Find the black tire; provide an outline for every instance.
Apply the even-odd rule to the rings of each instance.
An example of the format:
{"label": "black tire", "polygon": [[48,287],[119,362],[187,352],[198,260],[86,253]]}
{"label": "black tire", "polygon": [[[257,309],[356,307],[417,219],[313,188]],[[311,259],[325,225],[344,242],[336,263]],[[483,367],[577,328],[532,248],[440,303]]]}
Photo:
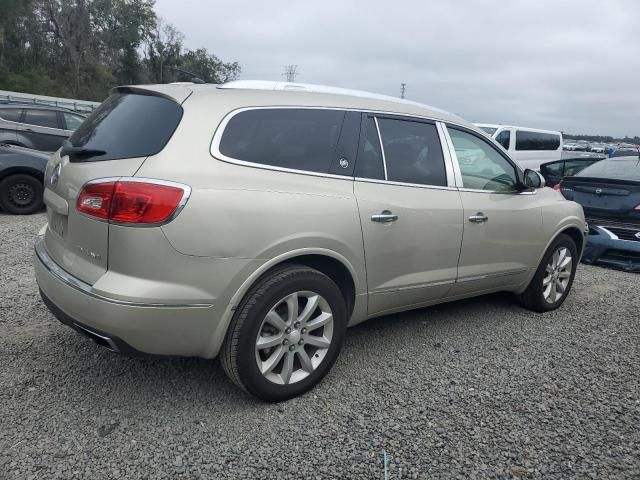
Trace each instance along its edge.
{"label": "black tire", "polygon": [[[578,256],[577,247],[574,240],[569,236],[565,234],[559,234],[551,244],[545,253],[539,266],[531,282],[527,288],[522,294],[518,295],[519,302],[526,308],[533,311],[542,313],[554,310],[561,306],[570,292],[575,276],[576,269],[578,264]],[[570,275],[567,286],[563,294],[556,301],[550,302],[545,299],[544,294],[543,279],[544,281],[547,266],[550,262],[553,255],[556,251],[562,247],[566,247],[570,251],[572,259],[572,263]]]}
{"label": "black tire", "polygon": [[26,174],[13,174],[3,179],[0,183],[0,208],[7,213],[22,215],[27,215],[37,212],[43,208],[43,184],[36,178]]}
{"label": "black tire", "polygon": [[[329,277],[314,269],[301,265],[289,265],[275,270],[261,278],[247,294],[237,308],[226,335],[220,356],[222,366],[227,375],[234,383],[245,391],[267,402],[278,402],[300,395],[315,386],[328,372],[336,360],[343,345],[347,322],[347,312],[345,300],[338,287]],[[256,340],[264,318],[273,306],[288,295],[299,291],[310,291],[321,295],[330,306],[333,317],[333,336],[324,358],[314,371],[302,380],[288,384],[275,384],[260,373],[256,360]]]}

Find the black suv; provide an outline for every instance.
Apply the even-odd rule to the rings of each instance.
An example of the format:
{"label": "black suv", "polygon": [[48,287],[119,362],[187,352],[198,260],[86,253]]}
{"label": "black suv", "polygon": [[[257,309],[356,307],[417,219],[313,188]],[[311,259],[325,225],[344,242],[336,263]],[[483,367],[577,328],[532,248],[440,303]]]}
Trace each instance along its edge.
{"label": "black suv", "polygon": [[62,144],[84,120],[86,116],[68,109],[58,107],[26,104],[0,104],[0,142],[50,152],[56,151]]}

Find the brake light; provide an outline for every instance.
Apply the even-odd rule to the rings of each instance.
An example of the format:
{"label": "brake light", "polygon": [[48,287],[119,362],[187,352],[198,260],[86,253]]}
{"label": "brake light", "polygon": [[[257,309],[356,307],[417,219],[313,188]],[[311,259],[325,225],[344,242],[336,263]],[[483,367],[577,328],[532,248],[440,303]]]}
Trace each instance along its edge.
{"label": "brake light", "polygon": [[560,184],[557,184],[553,186],[553,190],[560,192],[561,191],[561,187]]}
{"label": "brake light", "polygon": [[190,188],[183,185],[161,182],[122,179],[117,181],[92,182],[85,185],[78,197],[76,207],[79,212],[114,223],[125,224],[156,224],[166,222],[177,210],[183,201],[190,194]]}

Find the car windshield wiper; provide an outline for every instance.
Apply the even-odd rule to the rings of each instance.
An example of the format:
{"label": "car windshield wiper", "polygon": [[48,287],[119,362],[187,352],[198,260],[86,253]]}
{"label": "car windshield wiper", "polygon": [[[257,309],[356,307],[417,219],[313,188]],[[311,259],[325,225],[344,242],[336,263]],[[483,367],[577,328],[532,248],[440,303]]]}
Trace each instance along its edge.
{"label": "car windshield wiper", "polygon": [[98,156],[106,154],[107,152],[103,150],[98,149],[94,149],[82,147],[76,147],[72,145],[69,141],[65,141],[60,152],[61,157],[66,155],[73,156]]}

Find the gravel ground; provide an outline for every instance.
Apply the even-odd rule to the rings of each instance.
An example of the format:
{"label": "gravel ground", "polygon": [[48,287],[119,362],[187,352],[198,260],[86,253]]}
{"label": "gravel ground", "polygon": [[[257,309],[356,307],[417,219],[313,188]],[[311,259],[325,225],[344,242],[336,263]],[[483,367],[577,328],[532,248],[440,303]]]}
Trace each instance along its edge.
{"label": "gravel ground", "polygon": [[302,397],[277,405],[263,404],[241,393],[226,379],[218,362],[195,359],[124,358],[107,352],[57,322],[40,301],[30,265],[32,239],[46,219],[43,214],[27,217],[0,216],[0,478],[94,478],[292,478],[384,478],[380,454],[385,449],[389,456],[389,478],[558,478],[640,478],[640,276],[581,265],[570,297],[559,311],[542,315],[525,312],[506,295],[496,295],[379,319],[349,330],[345,349],[333,370],[319,387]]}

